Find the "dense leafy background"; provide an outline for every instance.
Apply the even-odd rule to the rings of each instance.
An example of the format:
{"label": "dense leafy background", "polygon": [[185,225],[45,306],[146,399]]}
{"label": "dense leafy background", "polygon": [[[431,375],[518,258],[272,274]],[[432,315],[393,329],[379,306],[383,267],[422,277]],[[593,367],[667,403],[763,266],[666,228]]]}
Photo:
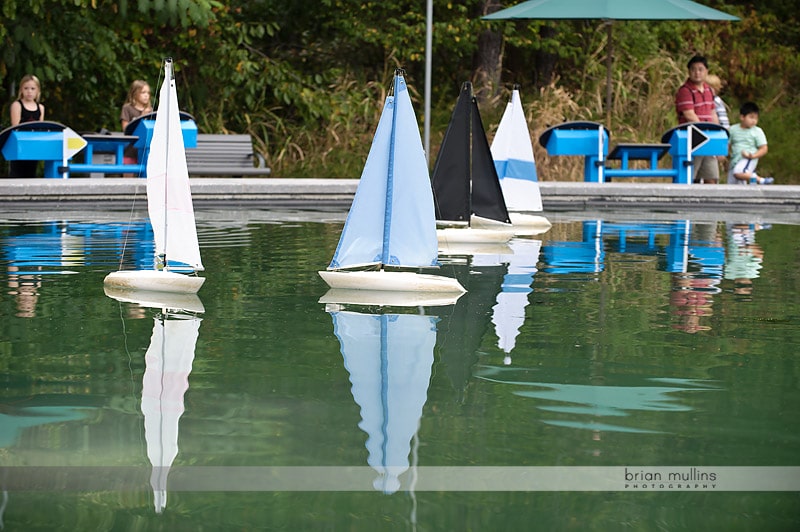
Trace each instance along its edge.
{"label": "dense leafy background", "polygon": [[[118,128],[118,111],[132,79],[146,79],[156,88],[163,56],[176,59],[182,106],[196,116],[202,132],[250,132],[278,176],[351,177],[358,174],[394,67],[405,67],[421,122],[425,51],[425,2],[405,0],[393,2],[342,0],[5,0],[0,21],[0,77],[6,103],[15,99],[18,81],[26,73],[36,73],[43,82],[43,102],[48,106],[48,117],[82,131]],[[729,83],[722,93],[734,112],[742,101],[753,98],[763,106],[762,123],[770,139],[771,153],[764,162],[783,181],[800,182],[800,155],[795,153],[800,77],[800,30],[795,0],[733,1],[703,0],[705,4],[741,16],[741,23],[629,22],[615,24],[613,132],[618,139],[651,141],[675,123],[670,108],[675,88],[685,76],[685,62],[695,51],[709,56],[714,71]],[[544,21],[486,22],[480,16],[517,2],[499,3],[493,0],[435,1],[431,146],[436,150],[461,82],[471,78],[479,89],[486,127],[493,133],[510,84],[520,83],[534,133],[557,119],[603,119],[605,33],[602,21]],[[2,113],[2,126],[8,126],[8,112]]]}

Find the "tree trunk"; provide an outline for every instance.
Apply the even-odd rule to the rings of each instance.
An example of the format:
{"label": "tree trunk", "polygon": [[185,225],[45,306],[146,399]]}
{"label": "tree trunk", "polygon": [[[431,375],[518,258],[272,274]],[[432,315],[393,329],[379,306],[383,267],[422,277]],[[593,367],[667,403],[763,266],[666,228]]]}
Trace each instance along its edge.
{"label": "tree trunk", "polygon": [[[537,51],[534,55],[535,61],[533,75],[534,83],[537,88],[547,87],[552,82],[557,58],[557,54],[541,51]],[[557,33],[556,29],[549,24],[545,24],[539,28],[540,39],[543,41],[553,39]]]}
{"label": "tree trunk", "polygon": [[[487,29],[478,36],[477,49],[473,64],[473,85],[476,96],[481,99],[499,92],[501,78],[503,47],[503,38],[500,32]],[[499,10],[501,6],[499,0],[483,0],[481,8],[481,17]]]}

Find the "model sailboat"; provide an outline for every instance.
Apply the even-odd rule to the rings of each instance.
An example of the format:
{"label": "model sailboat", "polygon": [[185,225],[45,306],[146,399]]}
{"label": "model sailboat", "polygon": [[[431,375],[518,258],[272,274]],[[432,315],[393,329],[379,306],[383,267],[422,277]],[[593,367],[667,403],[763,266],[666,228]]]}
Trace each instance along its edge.
{"label": "model sailboat", "polygon": [[518,88],[512,90],[511,98],[507,105],[491,146],[492,155],[512,224],[518,233],[526,227],[542,232],[552,226],[545,216],[530,214],[543,211],[532,145]]}
{"label": "model sailboat", "polygon": [[433,202],[428,170],[417,123],[402,71],[398,70],[394,76],[393,93],[387,97],[364,169],[333,258],[327,270],[318,273],[331,288],[392,291],[464,292],[463,288],[454,278],[420,273],[408,270],[438,265],[438,250]]}
{"label": "model sailboat", "polygon": [[[441,224],[457,226],[438,229],[438,239],[443,242],[504,242],[510,240],[514,234],[488,143],[470,82],[464,82],[433,170],[432,185],[436,209],[436,219]],[[479,222],[482,228],[473,227]]]}
{"label": "model sailboat", "polygon": [[132,270],[113,272],[105,278],[104,285],[117,288],[163,292],[196,293],[202,285],[205,279],[194,274],[203,270],[197,236],[175,83],[172,60],[167,58],[164,64],[165,78],[160,91],[157,111],[147,164],[147,190],[148,212],[155,239],[154,270]]}

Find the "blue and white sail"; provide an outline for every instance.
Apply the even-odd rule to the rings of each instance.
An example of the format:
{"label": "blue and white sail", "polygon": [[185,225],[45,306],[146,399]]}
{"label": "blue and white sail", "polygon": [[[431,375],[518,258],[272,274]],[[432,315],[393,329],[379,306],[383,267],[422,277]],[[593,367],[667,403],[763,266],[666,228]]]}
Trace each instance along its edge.
{"label": "blue and white sail", "polygon": [[[410,268],[438,266],[438,248],[434,205],[429,174],[418,126],[405,80],[398,69],[394,77],[393,94],[387,96],[365,166],[333,258],[326,271],[319,271],[320,275],[331,288],[392,291],[464,292],[463,288],[454,278],[406,271],[388,271],[383,267]],[[369,267],[378,267],[378,271],[363,271]]]}
{"label": "blue and white sail", "polygon": [[530,136],[518,89],[513,89],[511,99],[507,105],[491,146],[491,151],[507,207],[509,211],[520,212],[538,212],[543,210],[532,146]]}
{"label": "blue and white sail", "polygon": [[331,312],[335,334],[339,340],[345,367],[349,373],[353,398],[360,408],[361,418],[359,426],[367,435],[368,464],[379,474],[373,484],[374,488],[385,493],[393,493],[400,488],[400,476],[410,468],[411,440],[418,432],[429,385],[434,357],[437,317],[414,314],[365,314],[347,311]]}
{"label": "blue and white sail", "polygon": [[427,165],[415,115],[405,80],[400,74],[394,77],[394,94],[387,97],[384,107],[357,190],[334,256],[329,269],[335,269],[373,264],[414,267],[436,266],[438,257],[434,207]]}
{"label": "blue and white sail", "polygon": [[514,239],[509,244],[514,253],[503,258],[508,264],[508,270],[503,280],[502,287],[496,298],[497,303],[493,308],[492,320],[498,339],[498,347],[505,352],[504,365],[511,364],[511,352],[516,344],[516,339],[525,320],[526,308],[529,303],[528,297],[533,290],[532,286],[537,267],[541,244],[540,240]]}

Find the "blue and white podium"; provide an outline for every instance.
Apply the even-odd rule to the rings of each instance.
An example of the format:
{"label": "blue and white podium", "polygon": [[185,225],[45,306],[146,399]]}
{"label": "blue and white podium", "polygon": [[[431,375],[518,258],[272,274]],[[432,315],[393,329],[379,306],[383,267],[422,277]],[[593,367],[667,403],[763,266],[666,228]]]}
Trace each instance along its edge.
{"label": "blue and white podium", "polygon": [[[641,143],[619,144],[609,152],[610,133],[602,124],[594,122],[566,122],[546,129],[538,140],[550,156],[584,156],[584,182],[606,183],[613,178],[669,178],[674,183],[691,184],[693,172],[693,158],[700,156],[726,156],[728,152],[728,130],[716,124],[703,122],[683,124],[668,131],[662,136],[661,143]],[[658,163],[668,153],[672,160],[671,167],[659,167]],[[631,168],[630,161],[645,161],[646,167]],[[618,161],[618,166],[611,166]]]}
{"label": "blue and white podium", "polygon": [[582,121],[574,121],[560,124],[549,128],[543,132],[539,139],[540,145],[546,148],[548,155],[571,156],[584,156],[584,181],[589,182],[604,182],[604,177],[601,172],[604,167],[604,162],[608,155],[609,135],[608,131],[601,123]]}
{"label": "blue and white podium", "polygon": [[64,136],[63,132],[67,126],[56,122],[39,121],[20,124],[4,130],[0,133],[0,151],[7,161],[45,161],[44,177],[62,177],[58,171],[59,167],[63,162]]}
{"label": "blue and white podium", "polygon": [[[65,125],[55,122],[29,122],[0,131],[0,152],[7,161],[44,161],[44,178],[68,178],[71,173],[130,174],[146,178],[146,163],[155,122],[155,112],[133,120],[122,134],[90,134],[78,135]],[[185,148],[197,148],[197,127],[194,118],[187,113],[181,113],[180,118]],[[124,153],[130,146],[137,150],[138,159],[136,164],[125,164]],[[111,154],[112,163],[96,163],[94,155],[100,153]],[[72,162],[72,156],[79,151],[83,152],[83,162]],[[72,151],[68,147],[74,139],[79,147]]]}
{"label": "blue and white podium", "polygon": [[662,137],[662,142],[670,145],[669,153],[672,158],[672,166],[676,173],[673,182],[687,184],[692,184],[693,168],[692,161],[694,157],[703,156],[728,156],[728,147],[729,133],[724,127],[717,124],[704,122],[694,122],[680,125],[667,131]]}
{"label": "blue and white podium", "polygon": [[[133,145],[136,149],[138,154],[138,160],[141,165],[146,165],[147,158],[149,154],[149,148],[152,137],[155,124],[156,113],[151,113],[137,118],[129,123],[124,130],[124,135],[136,137]],[[196,122],[193,116],[184,112],[180,112],[180,119],[181,129],[185,148],[196,148],[198,131]]]}

